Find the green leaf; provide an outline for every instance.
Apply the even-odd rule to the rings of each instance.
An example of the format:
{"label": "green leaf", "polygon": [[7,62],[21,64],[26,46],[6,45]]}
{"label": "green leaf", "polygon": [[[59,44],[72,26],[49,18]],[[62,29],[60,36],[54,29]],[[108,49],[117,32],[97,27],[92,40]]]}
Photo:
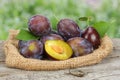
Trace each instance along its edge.
{"label": "green leaf", "polygon": [[19,33],[16,37],[17,39],[22,40],[26,40],[24,41],[29,40],[35,40],[39,38],[40,37],[37,37],[31,33],[27,30],[21,29]]}
{"label": "green leaf", "polygon": [[79,20],[82,21],[90,21],[91,19],[91,17],[80,17]]}
{"label": "green leaf", "polygon": [[106,34],[109,28],[109,23],[102,21],[98,22],[96,22],[93,27],[97,30],[100,35],[101,39],[103,36],[104,38],[105,32]]}

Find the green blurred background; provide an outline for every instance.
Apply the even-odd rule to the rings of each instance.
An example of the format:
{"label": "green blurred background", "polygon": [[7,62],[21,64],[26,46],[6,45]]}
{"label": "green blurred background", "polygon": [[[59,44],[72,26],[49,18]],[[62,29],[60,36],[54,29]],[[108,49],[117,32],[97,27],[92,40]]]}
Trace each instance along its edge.
{"label": "green blurred background", "polygon": [[106,21],[110,23],[109,29],[107,33],[111,38],[120,38],[120,4],[120,0],[0,0],[0,40],[4,40],[7,39],[9,29],[17,29],[26,28],[28,27],[27,23],[29,18],[34,15],[39,14],[46,16],[50,21],[52,25],[53,29],[56,29],[56,25],[59,20],[63,18],[69,18],[74,20],[77,22],[81,29],[84,29],[86,26],[86,22],[79,21],[78,18],[80,17],[87,16],[87,17],[91,16],[93,18],[94,22],[92,22],[91,21],[91,25],[95,22],[100,21]]}

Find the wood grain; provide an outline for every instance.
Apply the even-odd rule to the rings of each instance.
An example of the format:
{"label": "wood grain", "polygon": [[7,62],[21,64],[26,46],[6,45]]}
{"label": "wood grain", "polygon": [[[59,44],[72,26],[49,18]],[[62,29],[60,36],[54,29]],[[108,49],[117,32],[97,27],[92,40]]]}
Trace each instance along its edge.
{"label": "wood grain", "polygon": [[4,41],[0,41],[0,80],[114,80],[112,79],[116,80],[120,80],[120,39],[113,39],[113,41],[114,49],[112,53],[100,63],[95,65],[83,67],[82,68],[70,69],[73,70],[82,70],[85,74],[85,76],[83,77],[77,77],[66,73],[70,72],[69,71],[68,69],[64,70],[54,71],[28,71],[17,69],[10,68],[6,67],[5,63],[4,60],[5,62],[5,57],[3,49],[3,45]]}

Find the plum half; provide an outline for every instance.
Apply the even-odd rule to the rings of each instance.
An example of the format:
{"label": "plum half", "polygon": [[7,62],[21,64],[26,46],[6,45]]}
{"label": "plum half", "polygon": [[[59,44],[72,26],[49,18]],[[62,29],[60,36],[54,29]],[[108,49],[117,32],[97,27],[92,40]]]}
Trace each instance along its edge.
{"label": "plum half", "polygon": [[71,47],[74,53],[73,52],[73,57],[75,57],[85,55],[91,53],[93,51],[93,47],[91,43],[85,39],[83,38],[77,37],[73,37],[75,38],[70,38],[67,42]]}
{"label": "plum half", "polygon": [[[45,45],[45,43],[47,40],[65,40],[59,35],[54,33],[50,33],[51,34],[45,35],[41,37],[40,41],[41,40],[41,42]],[[44,57],[45,59],[55,60],[48,56],[45,50],[45,48],[44,48]],[[45,46],[44,47],[45,47]]]}
{"label": "plum half", "polygon": [[65,42],[61,40],[47,40],[45,43],[45,50],[48,55],[52,58],[58,60],[65,60],[71,57],[73,53],[72,48]]}

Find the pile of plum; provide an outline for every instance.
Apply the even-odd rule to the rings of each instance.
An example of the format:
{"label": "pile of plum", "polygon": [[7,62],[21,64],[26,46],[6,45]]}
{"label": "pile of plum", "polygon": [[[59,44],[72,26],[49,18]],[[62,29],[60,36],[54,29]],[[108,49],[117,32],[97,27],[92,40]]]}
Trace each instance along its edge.
{"label": "pile of plum", "polygon": [[57,30],[56,31],[52,30],[50,22],[45,16],[40,15],[36,15],[32,17],[31,17],[28,22],[28,28],[31,33],[35,35],[33,36],[37,36],[40,38],[37,40],[29,40],[27,41],[21,40],[20,39],[18,44],[20,53],[22,55],[26,58],[31,58],[44,60],[67,60],[65,59],[76,57],[85,55],[93,52],[93,50],[97,49],[99,47],[100,43],[100,37],[97,31],[93,27],[89,27],[89,25],[85,30],[81,30],[77,23],[74,21],[70,19],[62,19],[58,22],[57,26]]}

